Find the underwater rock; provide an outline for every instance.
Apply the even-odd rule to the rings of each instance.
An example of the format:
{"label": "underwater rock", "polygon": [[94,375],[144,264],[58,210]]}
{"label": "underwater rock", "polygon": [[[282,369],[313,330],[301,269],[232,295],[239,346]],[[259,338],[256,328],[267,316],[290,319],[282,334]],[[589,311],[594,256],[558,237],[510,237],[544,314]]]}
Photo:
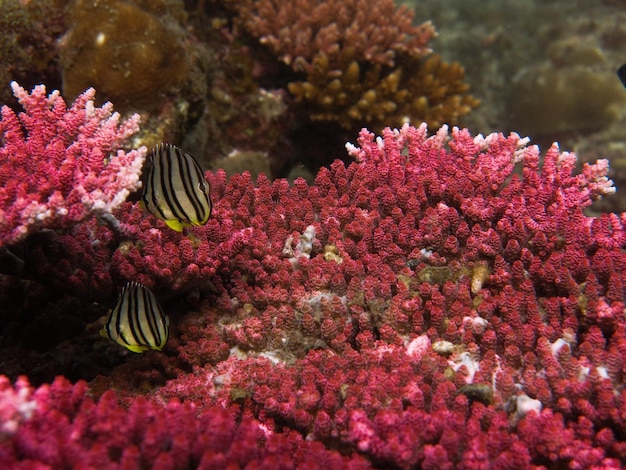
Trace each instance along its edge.
{"label": "underwater rock", "polygon": [[129,1],[107,0],[96,2],[78,0],[68,8],[68,31],[61,41],[61,55],[64,95],[71,99],[88,87],[96,87],[101,97],[113,101],[118,108],[127,107],[158,108],[163,97],[183,83],[189,72],[189,64],[183,43],[183,33],[178,24],[162,13],[169,10],[164,2],[154,2],[144,7]]}
{"label": "underwater rock", "polygon": [[558,69],[551,62],[524,68],[514,79],[509,92],[510,120],[521,132],[536,138],[541,136],[552,135],[565,132],[593,132],[608,126],[618,119],[626,106],[626,95],[613,71],[598,71],[590,69],[586,64]]}

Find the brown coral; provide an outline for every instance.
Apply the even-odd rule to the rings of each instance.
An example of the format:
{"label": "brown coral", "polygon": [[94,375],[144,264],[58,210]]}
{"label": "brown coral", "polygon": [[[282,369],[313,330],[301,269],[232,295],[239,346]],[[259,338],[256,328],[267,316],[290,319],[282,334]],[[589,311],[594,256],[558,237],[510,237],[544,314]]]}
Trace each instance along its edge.
{"label": "brown coral", "polygon": [[429,21],[417,27],[412,25],[412,11],[403,6],[398,8],[392,0],[383,0],[373,3],[366,0],[333,0],[284,2],[276,0],[239,3],[239,11],[243,27],[265,45],[284,63],[290,66],[295,75],[287,88],[310,120],[336,122],[346,130],[366,126],[400,125],[404,120],[425,121],[432,127],[437,127],[446,122],[454,123],[478,104],[477,100],[466,94],[468,87],[463,82],[464,71],[459,64],[446,64],[436,55],[431,55],[427,44],[436,33]]}
{"label": "brown coral", "polygon": [[158,98],[182,83],[188,74],[189,64],[183,44],[183,34],[175,21],[167,23],[162,12],[167,11],[167,0],[148,2],[116,0],[104,0],[97,2],[77,0],[68,8],[68,21],[70,29],[62,41],[61,56],[63,68],[64,94],[72,98],[90,86],[97,88],[100,96],[113,101],[119,107],[131,105],[149,108],[159,104]]}
{"label": "brown coral", "polygon": [[463,68],[457,63],[448,64],[442,61],[439,55],[434,54],[423,60],[406,61],[403,66],[389,68],[378,65],[367,67],[365,73],[361,73],[362,67],[357,60],[343,61],[343,70],[331,70],[326,56],[322,53],[313,61],[313,69],[306,81],[289,83],[288,88],[297,102],[306,107],[310,119],[316,121],[336,121],[344,128],[349,129],[355,126],[400,126],[405,120],[424,121],[434,128],[450,122],[455,123],[478,104],[478,100],[467,94],[468,85],[463,82]]}

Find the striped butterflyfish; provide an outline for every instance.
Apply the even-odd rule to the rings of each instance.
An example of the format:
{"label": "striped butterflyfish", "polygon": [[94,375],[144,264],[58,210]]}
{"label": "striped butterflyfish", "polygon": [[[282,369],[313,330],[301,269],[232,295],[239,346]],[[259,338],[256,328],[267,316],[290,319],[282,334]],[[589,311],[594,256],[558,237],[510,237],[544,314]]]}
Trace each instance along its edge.
{"label": "striped butterflyfish", "polygon": [[185,227],[206,225],[211,212],[210,186],[199,165],[192,156],[173,145],[167,144],[162,144],[157,146],[150,156],[151,166],[145,182],[142,198],[142,204],[145,209],[158,218],[162,220],[172,229],[180,232]]}
{"label": "striped butterflyfish", "polygon": [[136,353],[141,353],[151,349],[160,351],[165,345],[168,339],[169,331],[169,319],[162,309],[153,293],[145,286],[136,282],[128,282],[119,296],[117,304],[110,314],[105,325],[100,332],[102,336],[110,339]]}

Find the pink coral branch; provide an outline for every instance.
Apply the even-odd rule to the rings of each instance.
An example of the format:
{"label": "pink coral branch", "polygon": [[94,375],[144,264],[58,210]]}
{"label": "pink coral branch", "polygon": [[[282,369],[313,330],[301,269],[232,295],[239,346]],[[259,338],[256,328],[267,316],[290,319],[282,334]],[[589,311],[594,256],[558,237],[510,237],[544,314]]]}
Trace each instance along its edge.
{"label": "pink coral branch", "polygon": [[13,81],[12,91],[25,111],[17,114],[7,106],[2,107],[0,126],[0,233],[0,246],[13,243],[41,228],[65,229],[93,214],[110,212],[125,200],[130,191],[136,190],[141,184],[139,179],[146,152],[145,147],[127,152],[119,148],[127,138],[139,130],[139,116],[135,115],[120,124],[120,114],[114,113],[111,102],[96,108],[93,101],[95,90],[89,89],[79,96],[69,110],[57,90],[47,96],[44,85],[36,86],[30,94]]}

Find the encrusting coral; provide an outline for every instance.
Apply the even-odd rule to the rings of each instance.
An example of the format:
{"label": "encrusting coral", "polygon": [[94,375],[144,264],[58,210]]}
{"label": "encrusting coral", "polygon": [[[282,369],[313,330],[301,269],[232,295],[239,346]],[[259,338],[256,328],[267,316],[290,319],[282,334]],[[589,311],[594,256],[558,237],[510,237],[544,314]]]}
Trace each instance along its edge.
{"label": "encrusting coral", "polygon": [[[315,182],[256,179],[245,173],[228,178],[223,171],[208,174],[215,206],[208,224],[178,234],[131,202],[125,202],[109,216],[84,220],[41,238],[29,237],[9,245],[12,255],[23,260],[23,273],[81,297],[100,300],[127,279],[145,283],[161,298],[180,296],[169,314],[175,329],[163,353],[148,352],[90,382],[71,385],[61,379],[32,391],[23,379],[14,386],[0,379],[0,414],[10,421],[0,441],[0,458],[9,463],[67,465],[98,461],[129,465],[200,465],[204,462],[247,462],[250,455],[271,467],[272,462],[317,463],[328,468],[419,468],[564,466],[617,468],[626,461],[625,371],[626,339],[626,214],[607,214],[593,219],[582,212],[593,200],[614,193],[603,159],[575,174],[575,156],[552,145],[545,155],[516,134],[473,136],[465,129],[443,127],[430,136],[426,124],[384,130],[379,137],[363,129],[356,144],[346,145],[353,163],[336,162],[318,172]],[[110,351],[117,346],[88,338],[102,350]]]}
{"label": "encrusting coral", "polygon": [[365,126],[380,128],[385,125],[400,125],[407,119],[426,122],[435,129],[445,123],[454,123],[479,103],[467,93],[468,86],[463,83],[463,70],[460,65],[443,63],[438,55],[430,55],[428,42],[436,33],[429,21],[419,26],[412,26],[413,12],[405,7],[397,7],[392,0],[385,0],[372,3],[365,0],[339,1],[335,0],[282,2],[273,0],[235,2],[243,28],[271,50],[282,62],[290,67],[294,74],[287,87],[305,114],[313,121],[332,121],[349,130]]}
{"label": "encrusting coral", "polygon": [[166,0],[151,2],[136,2],[124,0],[104,0],[97,2],[77,0],[68,7],[68,31],[62,39],[60,47],[63,70],[63,82],[64,94],[72,99],[88,87],[95,87],[99,91],[101,99],[111,100],[119,107],[140,107],[144,109],[158,109],[164,97],[187,79],[190,67],[189,53],[185,47],[182,29],[175,21],[167,21],[163,19],[170,10],[182,7],[173,8]]}

